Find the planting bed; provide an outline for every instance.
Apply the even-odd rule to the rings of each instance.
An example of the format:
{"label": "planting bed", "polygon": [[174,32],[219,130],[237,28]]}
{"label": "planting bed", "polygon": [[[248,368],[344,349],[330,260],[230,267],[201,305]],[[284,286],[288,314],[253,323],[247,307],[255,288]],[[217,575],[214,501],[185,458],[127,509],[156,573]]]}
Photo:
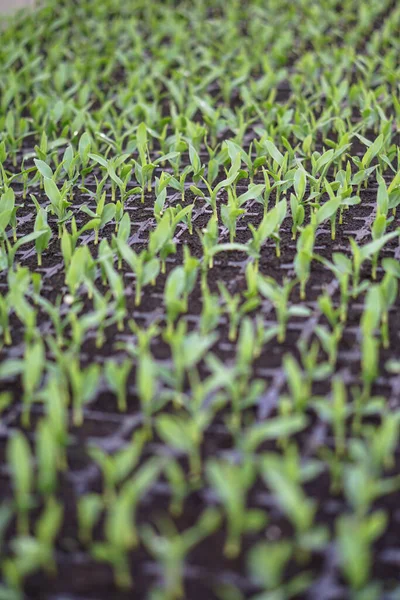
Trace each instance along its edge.
{"label": "planting bed", "polygon": [[214,2],[118,0],[95,1],[46,2],[33,16],[18,15],[1,29],[0,55],[0,599],[95,600],[111,599],[322,600],[400,598],[400,483],[399,230],[400,6],[388,0],[361,4],[355,0]]}

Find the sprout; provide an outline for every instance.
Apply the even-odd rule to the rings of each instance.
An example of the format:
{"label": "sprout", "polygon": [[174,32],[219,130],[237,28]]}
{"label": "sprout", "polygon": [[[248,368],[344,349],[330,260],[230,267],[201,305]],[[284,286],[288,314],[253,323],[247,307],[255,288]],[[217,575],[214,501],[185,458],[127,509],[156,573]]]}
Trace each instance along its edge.
{"label": "sprout", "polygon": [[138,504],[149,488],[157,479],[161,466],[157,459],[150,459],[139,469],[131,479],[127,481],[108,507],[104,525],[104,534],[105,540],[101,542],[94,542],[91,547],[91,552],[95,559],[107,562],[113,567],[116,585],[123,589],[130,588],[133,582],[131,577],[128,552],[137,545],[138,541],[135,519]]}
{"label": "sprout", "polygon": [[372,543],[383,533],[386,523],[386,517],[383,511],[377,511],[362,520],[352,515],[344,515],[338,518],[337,523],[337,533],[341,567],[353,590],[358,591],[362,590],[368,581],[372,564]]}
{"label": "sprout", "polygon": [[132,366],[131,360],[127,359],[120,363],[119,363],[111,359],[105,363],[105,374],[107,382],[110,387],[115,393],[117,397],[117,401],[118,409],[122,412],[126,411],[127,407],[127,382]]}
{"label": "sprout", "polygon": [[246,497],[254,481],[256,473],[253,465],[248,461],[244,464],[236,465],[232,463],[215,460],[207,462],[207,475],[210,482],[223,505],[223,509],[227,519],[228,534],[223,552],[230,558],[236,557],[240,551],[242,535],[249,531],[257,531],[265,525],[266,517],[263,511],[255,509],[250,510],[246,509]]}
{"label": "sprout", "polygon": [[15,538],[12,543],[13,558],[8,558],[3,567],[5,578],[13,589],[21,591],[23,587],[23,583],[25,578],[39,570],[42,569],[53,575],[56,573],[54,546],[55,539],[62,523],[63,517],[63,507],[52,497],[47,503],[35,526],[35,535],[25,535]]}
{"label": "sprout", "polygon": [[305,299],[305,288],[310,275],[311,262],[313,257],[313,249],[315,241],[315,231],[314,226],[310,224],[304,228],[297,242],[297,252],[294,263],[295,270],[296,274],[300,281],[300,295],[301,299]]}
{"label": "sprout", "polygon": [[212,509],[206,509],[200,516],[195,525],[181,533],[177,531],[172,522],[167,519],[158,519],[158,528],[160,533],[155,532],[151,525],[146,525],[141,528],[141,536],[146,547],[153,556],[161,562],[163,577],[163,581],[162,588],[164,593],[164,597],[172,600],[183,596],[184,592],[183,585],[183,580],[185,559],[190,550],[200,543],[203,539],[211,535],[219,525],[220,518],[217,512]]}
{"label": "sprout", "polygon": [[18,431],[13,434],[10,438],[7,447],[7,458],[13,482],[15,501],[17,512],[17,522],[18,530],[20,535],[28,535],[29,527],[28,516],[32,501],[32,460],[31,451],[27,440],[23,433]]}

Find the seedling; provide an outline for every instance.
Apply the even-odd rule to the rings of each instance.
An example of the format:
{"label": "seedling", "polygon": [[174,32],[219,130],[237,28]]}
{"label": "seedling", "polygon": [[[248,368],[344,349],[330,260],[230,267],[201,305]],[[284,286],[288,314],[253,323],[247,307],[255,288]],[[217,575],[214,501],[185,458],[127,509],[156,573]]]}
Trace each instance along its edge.
{"label": "seedling", "polygon": [[131,577],[128,556],[128,552],[137,545],[138,541],[135,519],[135,515],[138,503],[152,483],[157,479],[161,466],[158,460],[153,459],[146,462],[136,473],[134,477],[125,484],[108,508],[104,526],[105,542],[94,542],[91,549],[94,558],[109,563],[113,568],[116,584],[119,588],[126,589],[131,587],[133,582]]}
{"label": "seedling", "polygon": [[80,498],[77,504],[77,515],[79,527],[79,536],[80,540],[83,544],[88,545],[92,542],[93,529],[100,516],[103,506],[103,499],[100,495],[93,493],[84,495]]}
{"label": "seedling", "polygon": [[13,481],[16,507],[17,511],[17,522],[18,530],[20,535],[28,535],[29,529],[29,525],[28,516],[32,501],[32,460],[31,451],[27,440],[23,433],[18,431],[13,434],[10,438],[7,447],[7,459]]}
{"label": "seedling", "polygon": [[240,305],[241,297],[237,295],[232,296],[221,282],[219,282],[219,289],[223,299],[225,310],[229,316],[229,340],[234,341],[236,340],[238,328],[241,318],[248,313],[254,310],[259,304],[259,299],[256,297],[250,298]]}
{"label": "seedling", "polygon": [[124,242],[121,240],[117,240],[118,249],[121,255],[131,268],[136,275],[135,284],[135,305],[138,307],[141,301],[142,288],[155,280],[160,270],[160,264],[158,258],[153,258],[144,252],[138,255]]}
{"label": "seedling", "polygon": [[156,429],[158,434],[165,443],[188,456],[190,465],[190,476],[195,480],[200,476],[201,470],[201,465],[200,446],[202,439],[203,430],[208,423],[208,415],[205,413],[196,420],[184,417],[162,415],[157,418],[156,423]]}
{"label": "seedling", "polygon": [[127,380],[132,367],[131,361],[127,359],[121,363],[111,360],[107,361],[105,367],[105,374],[108,384],[117,396],[117,401],[118,409],[122,412],[126,411],[127,407]]}
{"label": "seedling", "polygon": [[382,533],[386,524],[386,519],[385,514],[381,511],[377,511],[361,520],[351,515],[340,517],[337,522],[337,531],[341,563],[342,569],[354,592],[361,591],[367,584],[372,564],[372,544]]}
{"label": "seedling", "polygon": [[96,393],[100,374],[100,369],[98,365],[94,364],[82,369],[77,359],[72,359],[65,365],[72,392],[71,398],[73,409],[73,421],[75,426],[82,426],[84,417],[83,410],[85,404],[92,400]]}
{"label": "seedling", "polygon": [[139,433],[134,435],[130,443],[124,448],[112,455],[107,454],[100,448],[96,446],[92,446],[89,450],[90,455],[100,467],[102,471],[104,480],[104,499],[107,504],[111,503],[115,498],[117,485],[124,481],[133,470],[137,466],[144,443],[145,439],[143,435]]}
{"label": "seedling", "polygon": [[213,189],[208,181],[202,176],[202,180],[208,190],[209,196],[206,196],[200,189],[195,186],[191,186],[191,190],[198,196],[203,197],[210,205],[213,211],[213,215],[217,221],[218,217],[217,208],[217,200],[218,194],[222,189],[227,188],[235,181],[239,173],[241,162],[241,157],[239,153],[237,153],[233,160],[230,168],[225,179],[217,184]]}
{"label": "seedling", "polygon": [[45,364],[45,349],[42,341],[40,338],[32,344],[27,344],[25,351],[24,362],[24,367],[22,377],[24,391],[23,400],[23,413],[22,418],[24,426],[29,426],[30,418],[30,410],[43,375]]}
{"label": "seedling", "polygon": [[3,567],[5,578],[14,589],[22,592],[24,579],[40,569],[42,569],[53,575],[56,573],[56,568],[54,552],[54,542],[61,525],[63,517],[63,507],[54,499],[50,499],[47,503],[35,526],[35,536],[26,535],[17,537],[13,541],[12,548],[14,556],[6,561]]}
{"label": "seedling", "polygon": [[307,282],[310,276],[311,263],[313,256],[313,250],[315,239],[315,232],[314,225],[310,224],[304,228],[299,237],[297,244],[297,252],[294,263],[295,270],[296,274],[300,281],[300,296],[303,301],[306,296],[305,290]]}
{"label": "seedling", "polygon": [[163,582],[162,587],[165,599],[174,600],[183,597],[184,593],[183,582],[183,572],[185,559],[189,551],[198,544],[203,539],[211,535],[219,525],[220,518],[218,513],[212,509],[207,509],[200,516],[196,524],[192,527],[179,534],[172,522],[164,518],[158,520],[158,528],[161,533],[156,533],[150,525],[143,526],[141,529],[141,536],[145,545],[154,557],[161,561],[163,572]]}
{"label": "seedling", "polygon": [[305,317],[309,315],[309,311],[306,307],[300,306],[290,306],[288,305],[291,292],[297,281],[285,280],[281,287],[271,278],[264,278],[259,274],[257,281],[257,285],[258,289],[263,296],[272,302],[274,307],[278,324],[278,333],[277,338],[279,343],[285,342],[287,324],[291,316],[301,317]]}
{"label": "seedling", "polygon": [[223,505],[227,520],[228,531],[225,545],[224,552],[229,558],[233,558],[238,555],[241,547],[241,537],[248,531],[256,531],[260,529],[265,525],[266,519],[265,514],[260,510],[255,509],[249,510],[246,509],[246,497],[250,488],[254,482],[255,476],[255,471],[254,466],[250,461],[246,461],[245,464],[236,465],[232,463],[214,460],[207,462],[207,475],[210,482]]}
{"label": "seedling", "polygon": [[49,210],[57,217],[58,221],[59,238],[61,238],[62,228],[66,221],[74,214],[68,208],[72,205],[67,199],[69,190],[67,185],[65,183],[60,191],[54,180],[46,177],[44,180],[44,188],[47,196],[50,201],[50,206]]}
{"label": "seedling", "polygon": [[261,249],[266,240],[271,237],[275,240],[276,246],[276,255],[280,257],[280,244],[279,229],[286,215],[287,205],[286,201],[282,200],[270,211],[265,214],[262,221],[257,229],[251,224],[248,224],[253,237],[249,244],[248,249],[249,254],[255,261],[256,267],[258,270],[258,265],[261,254]]}
{"label": "seedling", "polygon": [[101,229],[111,221],[114,219],[116,212],[116,205],[110,203],[105,205],[106,196],[105,191],[102,195],[100,200],[97,205],[95,212],[90,209],[85,205],[82,206],[80,210],[86,214],[91,217],[93,226],[95,230],[95,244],[99,243],[98,242],[100,229]]}
{"label": "seedling", "polygon": [[288,467],[293,469],[293,464],[289,454],[286,464],[275,455],[270,455],[266,457],[262,465],[262,471],[264,479],[274,495],[280,508],[291,522],[296,532],[296,542],[304,558],[308,555],[309,551],[320,547],[326,543],[327,532],[324,527],[314,526],[314,517],[316,509],[315,503],[305,495],[300,483],[302,477],[300,472],[297,478],[290,475],[290,470],[288,473]]}

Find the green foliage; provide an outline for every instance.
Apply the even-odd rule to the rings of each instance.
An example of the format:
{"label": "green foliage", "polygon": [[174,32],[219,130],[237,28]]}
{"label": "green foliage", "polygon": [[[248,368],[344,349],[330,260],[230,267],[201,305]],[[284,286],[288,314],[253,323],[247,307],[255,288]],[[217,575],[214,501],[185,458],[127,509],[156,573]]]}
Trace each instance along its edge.
{"label": "green foliage", "polygon": [[0,430],[2,505],[0,509],[0,599],[13,600],[48,592],[48,577],[53,576],[51,595],[66,596],[65,581],[78,596],[87,596],[74,556],[93,573],[111,598],[119,594],[109,580],[110,568],[123,595],[168,600],[190,597],[195,585],[205,598],[279,600],[322,594],[321,565],[327,563],[338,594],[357,599],[396,597],[395,581],[383,580],[390,568],[394,512],[400,481],[396,468],[399,443],[398,360],[400,153],[397,130],[400,118],[398,48],[400,9],[394,2],[261,2],[105,0],[99,3],[45,0],[32,15],[26,12],[1,22],[0,73]]}

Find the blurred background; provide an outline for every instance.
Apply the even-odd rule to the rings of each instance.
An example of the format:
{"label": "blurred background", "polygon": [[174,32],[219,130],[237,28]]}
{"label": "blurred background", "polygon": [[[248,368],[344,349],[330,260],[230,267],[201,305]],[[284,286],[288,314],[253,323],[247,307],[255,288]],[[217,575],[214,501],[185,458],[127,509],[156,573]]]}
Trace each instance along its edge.
{"label": "blurred background", "polygon": [[8,13],[22,8],[25,6],[31,6],[35,3],[34,2],[33,0],[0,0],[0,14],[3,13]]}

